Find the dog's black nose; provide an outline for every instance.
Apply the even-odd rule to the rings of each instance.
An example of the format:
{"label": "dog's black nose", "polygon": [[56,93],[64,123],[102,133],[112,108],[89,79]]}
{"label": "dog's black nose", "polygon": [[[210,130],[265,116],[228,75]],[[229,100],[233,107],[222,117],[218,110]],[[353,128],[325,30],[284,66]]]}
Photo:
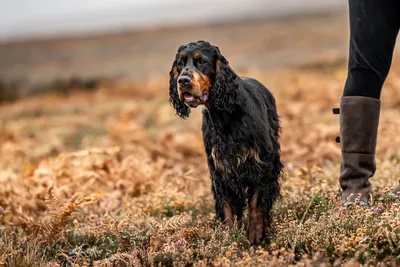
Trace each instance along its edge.
{"label": "dog's black nose", "polygon": [[182,76],[178,79],[178,83],[182,86],[186,86],[190,84],[191,80],[192,79],[188,76]]}

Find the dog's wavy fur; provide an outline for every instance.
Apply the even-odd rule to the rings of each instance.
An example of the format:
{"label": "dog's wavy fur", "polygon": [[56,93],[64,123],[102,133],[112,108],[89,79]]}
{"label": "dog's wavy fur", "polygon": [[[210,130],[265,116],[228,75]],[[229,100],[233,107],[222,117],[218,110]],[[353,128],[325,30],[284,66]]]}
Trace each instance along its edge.
{"label": "dog's wavy fur", "polygon": [[177,62],[182,52],[190,54],[200,50],[211,58],[210,65],[211,70],[207,72],[212,85],[208,90],[209,98],[204,107],[202,114],[202,134],[212,182],[212,190],[215,201],[216,218],[232,227],[235,216],[240,222],[245,207],[248,206],[249,211],[248,236],[251,244],[257,244],[265,239],[265,230],[271,225],[271,209],[276,199],[280,194],[280,188],[279,179],[282,173],[283,165],[280,159],[280,145],[279,141],[280,129],[280,123],[274,98],[270,91],[259,82],[252,78],[238,76],[232,69],[227,61],[218,48],[205,41],[197,41],[180,46],[170,72],[169,90],[170,102],[176,111],[177,115],[184,119],[188,118],[190,114],[190,108],[180,99],[177,80],[180,74]]}

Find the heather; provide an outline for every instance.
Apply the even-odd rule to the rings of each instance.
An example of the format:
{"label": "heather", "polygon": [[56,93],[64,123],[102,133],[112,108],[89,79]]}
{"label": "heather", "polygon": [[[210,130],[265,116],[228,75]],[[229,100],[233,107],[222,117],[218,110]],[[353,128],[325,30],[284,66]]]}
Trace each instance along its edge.
{"label": "heather", "polygon": [[340,146],[334,141],[339,132],[339,117],[330,110],[338,105],[346,74],[346,65],[327,62],[277,70],[240,70],[240,74],[252,76],[263,82],[275,95],[283,129],[281,143],[285,172],[281,180],[282,194],[274,206],[272,227],[268,233],[269,239],[258,247],[250,247],[246,239],[245,226],[238,225],[231,230],[214,223],[214,207],[201,133],[201,110],[195,110],[189,120],[178,119],[168,101],[168,75],[147,82],[131,84],[99,84],[90,92],[73,91],[69,96],[50,91],[41,95],[1,104],[0,112],[0,265],[9,266],[290,266],[395,266],[400,264],[400,201],[388,197],[388,193],[399,183],[400,139],[400,68],[399,61],[395,60],[382,95],[383,103],[377,150],[377,172],[373,180],[373,205],[367,209],[357,208],[345,209],[340,206],[338,181]]}

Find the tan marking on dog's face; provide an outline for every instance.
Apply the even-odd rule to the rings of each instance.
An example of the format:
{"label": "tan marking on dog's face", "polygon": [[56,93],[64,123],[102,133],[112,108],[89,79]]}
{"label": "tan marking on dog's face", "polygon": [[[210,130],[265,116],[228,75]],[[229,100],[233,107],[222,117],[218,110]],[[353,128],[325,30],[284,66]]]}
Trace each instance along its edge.
{"label": "tan marking on dog's face", "polygon": [[198,53],[196,53],[193,55],[193,59],[195,59],[195,60],[200,58],[202,56]]}
{"label": "tan marking on dog's face", "polygon": [[194,72],[193,75],[192,82],[192,86],[193,94],[200,96],[205,92],[208,94],[211,87],[211,82],[208,76],[205,75],[201,73]]}
{"label": "tan marking on dog's face", "polygon": [[248,236],[250,243],[254,244],[255,243],[260,243],[264,237],[265,233],[265,227],[266,227],[264,219],[265,212],[262,208],[258,208],[257,201],[257,193],[255,193],[251,200],[249,204],[249,217],[248,232]]}

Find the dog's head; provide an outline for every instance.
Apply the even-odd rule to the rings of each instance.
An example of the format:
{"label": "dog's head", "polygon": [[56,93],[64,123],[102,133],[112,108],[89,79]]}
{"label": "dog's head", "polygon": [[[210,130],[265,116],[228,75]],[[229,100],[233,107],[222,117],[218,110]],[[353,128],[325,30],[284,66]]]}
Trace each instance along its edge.
{"label": "dog's head", "polygon": [[198,41],[179,46],[178,50],[170,72],[169,91],[171,104],[175,109],[178,115],[182,118],[188,117],[190,112],[190,108],[195,108],[200,105],[213,106],[222,108],[228,104],[229,100],[232,96],[226,96],[229,89],[234,89],[236,75],[229,66],[228,62],[220,52],[219,48],[204,41]]}

